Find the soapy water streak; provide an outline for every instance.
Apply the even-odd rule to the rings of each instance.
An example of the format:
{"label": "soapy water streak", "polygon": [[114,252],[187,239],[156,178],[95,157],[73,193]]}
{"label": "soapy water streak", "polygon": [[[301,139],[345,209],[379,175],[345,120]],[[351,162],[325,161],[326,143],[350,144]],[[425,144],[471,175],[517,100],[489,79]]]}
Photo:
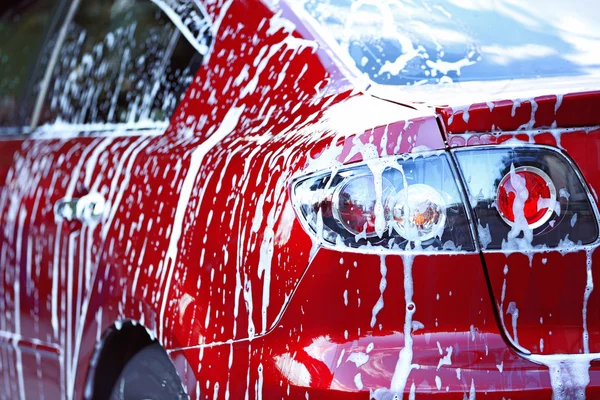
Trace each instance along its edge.
{"label": "soapy water streak", "polygon": [[[374,393],[375,398],[387,398],[388,394],[401,395],[405,391],[411,370],[419,367],[413,363],[413,334],[416,329],[413,316],[416,311],[416,306],[413,301],[414,284],[412,274],[414,255],[402,255],[404,274],[404,294],[405,302],[403,335],[404,339],[404,346],[400,351],[389,389],[381,389]],[[64,393],[72,393],[80,348],[84,317],[89,306],[85,300],[75,300],[70,296],[67,302],[68,321],[59,320],[59,311],[63,304],[59,302],[59,296],[52,296],[52,323],[55,336],[59,337],[61,345],[66,349],[66,354],[62,360],[65,364],[67,387]],[[274,225],[282,213],[282,204],[286,187],[285,183],[289,176],[282,174],[281,178],[276,184],[277,189],[272,193],[263,193],[263,197],[272,196],[272,206],[267,212],[265,234],[260,244],[260,258],[258,276],[262,282],[261,334],[267,330],[266,312],[269,305],[271,266],[273,259]],[[589,361],[598,357],[590,353],[589,357],[563,356],[560,360],[532,356],[532,360],[549,365],[556,399],[567,397],[557,397],[568,390],[563,388],[571,385],[578,388],[578,393],[589,383]],[[243,106],[235,106],[230,108],[221,126],[206,143],[198,146],[192,156],[192,165],[187,174],[190,178],[183,181],[179,195],[182,210],[187,208],[189,187],[195,183],[199,173],[200,165],[206,154],[220,140],[227,136],[237,126],[243,111]],[[147,140],[139,139],[123,156],[108,197],[111,208],[105,216],[101,229],[104,236],[111,225],[114,214],[122,199],[122,187],[127,187],[127,182],[119,181],[120,177],[131,175],[135,158],[147,147]],[[29,216],[24,208],[19,209],[18,205],[22,199],[34,192],[39,175],[25,173],[22,177],[24,189],[13,198],[7,198],[4,194],[0,199],[2,207],[6,204],[14,211],[9,214],[9,220],[6,226],[7,235],[13,235],[12,227],[17,227],[16,243],[20,258],[22,248],[32,246],[21,242],[23,225]],[[244,299],[249,309],[248,335],[252,337],[255,333],[252,317],[252,278],[246,275],[245,270],[243,280],[238,270],[236,277],[236,294],[243,292]],[[93,170],[103,151],[113,143],[111,139],[97,141],[85,151],[89,153],[82,157],[86,165],[78,165],[74,170],[74,174],[81,173],[84,168]],[[97,260],[89,259],[80,280],[78,298],[86,298],[95,274],[92,270]],[[161,272],[163,286],[168,291],[173,278],[173,268],[169,268],[170,263],[174,263],[177,258],[175,244],[168,250],[165,264]],[[588,281],[584,298],[584,342],[588,354],[586,315],[587,311],[587,301],[593,289],[591,254],[588,254]],[[528,196],[513,168],[510,181],[519,192],[519,202],[515,211],[515,216],[523,215],[522,204]],[[52,291],[59,290],[59,280],[64,278],[67,273],[61,259],[55,259],[55,265],[61,265],[62,270],[54,269]],[[294,149],[287,149],[275,154],[272,159],[282,158],[286,160],[284,168],[289,171]],[[383,307],[383,296],[385,289],[385,256],[381,256],[380,270],[382,276],[380,286],[381,307]],[[20,321],[18,314],[21,288],[17,284],[15,288],[16,332],[20,331]],[[521,219],[508,241],[515,241],[520,232],[527,233]],[[255,211],[255,220],[259,222],[256,229],[261,229],[263,206],[258,206]],[[99,227],[93,226],[83,230],[89,244],[95,231]],[[257,385],[261,390],[263,385],[262,365],[257,369],[258,377]],[[174,225],[177,229],[183,224],[181,212],[175,214]],[[161,319],[165,318],[165,309],[168,296],[162,297]],[[23,375],[19,373],[18,384],[21,394],[24,389]],[[244,265],[241,252],[236,258],[237,265]],[[515,314],[513,313],[514,340],[517,340]],[[74,288],[73,276],[69,276],[67,287]],[[276,166],[274,162],[266,160],[262,167]],[[375,324],[377,313],[374,306],[371,326]],[[409,394],[414,398],[416,386],[412,383]],[[470,398],[475,398],[475,389],[472,381]],[[229,367],[231,368],[233,354],[230,347]],[[31,265],[26,263],[27,274],[32,273]],[[38,149],[39,153],[31,152],[35,156],[44,154],[43,149]],[[247,381],[247,388],[251,387],[249,370]],[[214,391],[216,399],[218,393],[218,381]],[[20,268],[21,260],[17,260],[15,266]],[[22,368],[20,358],[17,363],[17,368]],[[146,110],[142,110],[141,115],[148,115]],[[75,333],[70,327],[75,322]],[[73,185],[78,180],[72,176]],[[240,248],[243,241],[240,236],[239,243]],[[24,288],[35,292],[36,288]],[[19,162],[33,162],[29,159]],[[90,182],[93,189],[96,182]],[[441,69],[441,64],[437,64],[436,68]],[[62,244],[54,243],[57,248]],[[292,45],[291,40],[285,45]],[[238,304],[236,299],[236,316]],[[66,246],[72,247],[69,241]],[[21,357],[18,350],[17,358]],[[32,170],[35,166],[29,165]],[[175,240],[177,235],[173,233]]]}

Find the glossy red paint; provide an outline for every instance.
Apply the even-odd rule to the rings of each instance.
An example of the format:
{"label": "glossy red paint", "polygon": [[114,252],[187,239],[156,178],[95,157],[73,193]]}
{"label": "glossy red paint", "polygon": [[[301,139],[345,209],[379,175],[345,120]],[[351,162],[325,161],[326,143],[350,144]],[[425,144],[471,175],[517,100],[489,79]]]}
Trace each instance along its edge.
{"label": "glossy red paint", "polygon": [[[394,371],[400,349],[404,346],[403,330],[404,318],[403,259],[398,256],[385,257],[387,287],[384,296],[385,305],[378,315],[375,326],[371,328],[372,308],[380,295],[380,257],[375,255],[351,255],[323,249],[315,257],[277,328],[271,333],[262,338],[200,349],[177,350],[170,353],[177,365],[186,365],[183,360],[201,360],[201,375],[211,382],[211,387],[201,393],[211,399],[215,390],[214,382],[219,382],[219,394],[228,387],[231,398],[243,398],[248,389],[250,398],[256,397],[256,387],[236,383],[249,378],[251,383],[262,380],[263,398],[302,397],[308,393],[310,398],[366,399],[370,394],[358,391],[354,379],[359,373],[364,387],[372,389],[388,387]],[[417,365],[410,375],[407,392],[414,383],[419,397],[462,398],[470,393],[472,383],[479,396],[480,385],[486,385],[489,398],[550,398],[549,376],[545,368],[523,360],[504,342],[496,324],[479,257],[474,254],[467,256],[416,256],[413,265],[416,310],[414,319],[426,326],[413,334],[415,347],[413,363]],[[187,388],[195,387],[195,378],[188,374]],[[450,350],[452,365],[441,362]],[[436,376],[440,378],[441,389],[436,388]],[[362,356],[353,361],[352,354]],[[231,356],[233,360],[231,369],[228,364]],[[231,378],[223,382],[223,374]],[[461,268],[461,274],[456,274],[456,268]]]}
{"label": "glossy red paint", "polygon": [[[596,246],[591,246],[587,252],[583,250],[572,252],[549,251],[530,255],[483,252],[496,304],[500,305],[504,284],[506,284],[504,303],[505,323],[508,333],[512,338],[513,322],[510,314],[506,314],[506,306],[512,302],[518,305],[518,344],[533,353],[546,354],[558,353],[577,354],[584,352],[583,325],[583,312],[584,294],[587,282],[587,266],[597,260]],[[556,96],[544,96],[526,100],[519,100],[495,103],[493,108],[486,104],[477,104],[469,107],[468,125],[464,119],[462,110],[453,114],[451,109],[440,110],[448,130],[448,142],[451,147],[470,146],[485,144],[499,144],[512,140],[546,145],[559,148],[567,154],[579,168],[597,204],[600,185],[600,174],[598,170],[600,119],[594,111],[600,100],[600,91]],[[597,335],[600,324],[600,315],[595,311],[587,314],[587,324],[589,331],[589,351],[595,353],[600,351],[600,342]],[[587,305],[600,303],[600,296],[592,291]],[[593,277],[593,284],[598,285],[597,277]],[[509,269],[505,275],[504,269],[507,264]]]}
{"label": "glossy red paint", "polygon": [[573,128],[592,127],[600,124],[600,118],[595,110],[600,106],[600,92],[571,93],[560,95],[546,95],[523,99],[510,99],[457,107],[436,107],[443,119],[449,135],[449,141],[452,146],[460,146],[461,140],[456,137],[456,142],[452,141],[453,135],[460,135],[470,131],[479,134],[498,132],[525,131],[529,132],[540,129],[559,128]]}
{"label": "glossy red paint", "polygon": [[[410,262],[414,284],[415,321],[412,367],[404,392],[414,389],[420,398],[463,398],[475,393],[486,398],[550,398],[552,391],[548,368],[525,359],[513,343],[511,322],[505,316],[506,332],[495,315],[506,278],[505,304],[512,301],[519,305],[518,344],[534,353],[578,353],[582,350],[581,311],[585,285],[586,253],[539,253],[530,259],[524,254],[478,253],[454,255],[381,256],[317,249],[295,216],[289,193],[291,178],[304,171],[418,150],[500,143],[513,138],[560,147],[575,161],[593,192],[600,190],[598,109],[600,92],[565,95],[559,108],[554,95],[527,100],[516,106],[513,100],[471,105],[469,116],[441,107],[419,111],[371,97],[354,88],[351,75],[284,3],[269,6],[257,0],[205,2],[206,11],[218,31],[210,54],[164,132],[98,132],[90,137],[70,133],[70,139],[46,137],[1,142],[0,150],[3,299],[0,309],[3,390],[10,396],[83,398],[90,362],[103,334],[117,322],[131,320],[144,325],[168,351],[192,398],[307,398],[339,399],[388,398],[400,351],[405,345],[404,269]],[[92,191],[103,194],[110,210],[96,227],[55,220],[53,205],[62,198],[78,197]],[[590,352],[600,352],[600,294],[595,290],[589,300],[588,321]],[[587,397],[600,396],[600,370],[592,364]],[[386,109],[384,119],[367,119],[370,126],[354,128],[379,109]],[[356,148],[371,142],[377,154],[365,154]],[[381,295],[385,304],[374,320],[373,309]],[[598,254],[591,253],[594,266]]]}

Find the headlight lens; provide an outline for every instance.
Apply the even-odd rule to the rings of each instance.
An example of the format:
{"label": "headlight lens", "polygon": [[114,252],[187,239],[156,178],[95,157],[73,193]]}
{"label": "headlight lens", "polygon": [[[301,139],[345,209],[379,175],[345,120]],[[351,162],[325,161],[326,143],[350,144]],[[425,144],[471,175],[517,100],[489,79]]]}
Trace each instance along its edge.
{"label": "headlight lens", "polygon": [[[322,245],[343,250],[349,248],[364,252],[400,252],[408,250],[431,251],[472,251],[476,249],[473,232],[478,232],[480,246],[483,250],[524,251],[535,249],[567,249],[596,242],[599,236],[598,213],[588,190],[574,164],[558,150],[547,146],[486,146],[456,149],[448,153],[440,151],[372,160],[296,179],[292,185],[292,200],[304,228]],[[455,171],[452,155],[461,173]],[[471,224],[469,211],[474,217]]]}
{"label": "headlight lens", "polygon": [[425,241],[442,236],[446,220],[446,207],[445,202],[441,194],[429,185],[421,184],[414,184],[402,189],[397,195],[390,197],[389,204],[389,209],[392,214],[390,220],[393,224],[393,228],[404,238],[411,241]]}
{"label": "headlight lens", "polygon": [[401,251],[408,249],[418,249],[422,251],[442,250],[453,251],[473,251],[475,248],[457,177],[445,152],[430,152],[417,155],[373,160],[349,166],[340,170],[321,173],[297,179],[292,186],[294,204],[305,229],[325,246],[351,248],[366,252]]}
{"label": "headlight lens", "polygon": [[[333,209],[333,215],[341,225],[353,234],[358,235],[362,233],[368,237],[372,237],[376,235],[376,222],[377,206],[376,201],[377,195],[373,175],[369,174],[365,174],[347,179],[333,195],[332,203]],[[383,196],[388,196],[393,190],[391,185],[386,179],[382,182]]]}
{"label": "headlight lens", "polygon": [[595,242],[598,238],[598,223],[595,210],[586,187],[572,162],[558,150],[540,146],[524,146],[513,147],[491,146],[454,150],[478,224],[481,245],[485,249],[517,250],[522,251],[537,248],[570,248]]}

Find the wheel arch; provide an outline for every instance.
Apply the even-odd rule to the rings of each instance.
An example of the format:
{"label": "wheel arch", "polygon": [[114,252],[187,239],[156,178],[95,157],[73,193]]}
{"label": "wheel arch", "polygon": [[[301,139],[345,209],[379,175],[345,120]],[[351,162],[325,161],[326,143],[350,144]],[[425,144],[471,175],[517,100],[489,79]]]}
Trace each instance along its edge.
{"label": "wheel arch", "polygon": [[128,319],[116,321],[103,334],[101,340],[97,342],[94,351],[87,374],[84,397],[88,399],[102,400],[109,399],[113,387],[128,361],[143,348],[158,342],[151,331],[137,321]]}

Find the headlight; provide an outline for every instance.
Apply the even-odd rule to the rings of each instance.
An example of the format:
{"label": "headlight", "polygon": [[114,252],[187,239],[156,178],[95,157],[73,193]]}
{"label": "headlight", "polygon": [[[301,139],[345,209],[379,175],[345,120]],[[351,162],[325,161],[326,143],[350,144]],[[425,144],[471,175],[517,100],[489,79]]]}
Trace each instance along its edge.
{"label": "headlight", "polygon": [[595,242],[598,238],[598,223],[595,210],[588,191],[573,163],[559,150],[547,147],[522,145],[513,147],[494,146],[467,148],[454,150],[479,226],[480,241],[484,249],[517,250],[521,251],[539,248],[570,248]]}
{"label": "headlight", "polygon": [[[568,249],[596,242],[599,236],[598,213],[590,194],[575,165],[561,152],[548,146],[489,146],[455,149],[448,153],[441,151],[372,160],[329,171],[298,178],[292,183],[292,200],[305,230],[325,246],[367,252],[397,252],[409,250],[430,251],[474,251],[477,241],[483,250],[523,251],[537,249]],[[460,174],[456,172],[451,156],[455,158]],[[479,233],[478,241],[473,239],[473,232]]]}
{"label": "headlight", "polygon": [[445,152],[431,152],[392,158],[378,159],[352,165],[342,169],[314,174],[296,179],[292,185],[292,199],[304,228],[324,246],[342,248],[351,248],[366,252],[399,251],[418,249],[422,251],[471,251],[476,250],[456,173]]}

